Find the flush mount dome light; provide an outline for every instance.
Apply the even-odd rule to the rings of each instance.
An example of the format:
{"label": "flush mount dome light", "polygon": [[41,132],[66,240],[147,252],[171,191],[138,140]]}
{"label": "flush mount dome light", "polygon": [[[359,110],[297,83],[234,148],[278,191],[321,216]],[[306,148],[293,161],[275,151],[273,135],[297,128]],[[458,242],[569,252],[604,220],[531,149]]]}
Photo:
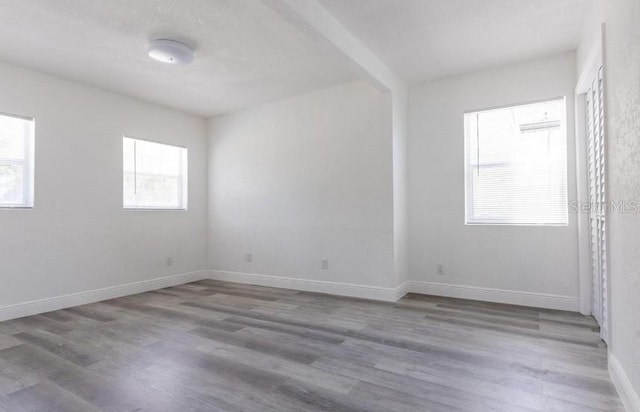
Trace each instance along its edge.
{"label": "flush mount dome light", "polygon": [[194,54],[192,48],[185,44],[174,40],[164,39],[158,39],[150,42],[148,50],[148,56],[158,61],[170,64],[189,64],[193,59]]}

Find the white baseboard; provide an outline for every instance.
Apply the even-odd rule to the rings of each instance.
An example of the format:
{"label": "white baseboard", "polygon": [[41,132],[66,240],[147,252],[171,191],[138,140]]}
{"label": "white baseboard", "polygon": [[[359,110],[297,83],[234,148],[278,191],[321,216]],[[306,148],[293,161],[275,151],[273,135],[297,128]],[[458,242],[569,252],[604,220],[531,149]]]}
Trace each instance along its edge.
{"label": "white baseboard", "polygon": [[403,284],[397,287],[381,287],[313,280],[274,276],[215,270],[211,270],[211,279],[263,286],[297,290],[369,299],[392,302],[396,301],[401,297]]}
{"label": "white baseboard", "polygon": [[575,297],[506,290],[415,281],[407,281],[395,287],[382,287],[264,275],[214,270],[203,270],[87,291],[0,307],[0,321],[22,317],[144,292],[205,279],[213,279],[248,284],[321,293],[391,302],[395,302],[410,292],[458,298],[563,310],[579,311],[579,299]]}
{"label": "white baseboard", "polygon": [[432,282],[414,281],[408,281],[408,292],[440,296],[500,303],[534,307],[578,312],[580,308],[578,297],[508,290],[481,287],[446,284]]}
{"label": "white baseboard", "polygon": [[617,390],[627,412],[640,412],[640,398],[638,394],[634,389],[631,383],[618,360],[612,353],[609,353],[608,358],[609,372],[611,379]]}
{"label": "white baseboard", "polygon": [[174,286],[208,278],[209,271],[197,271],[180,274],[147,280],[97,289],[32,301],[1,307],[0,308],[0,321],[8,320],[66,308],[91,303],[163,288]]}
{"label": "white baseboard", "polygon": [[264,286],[331,294],[392,302],[397,301],[409,292],[457,298],[552,309],[579,312],[579,298],[577,297],[507,290],[416,281],[406,281],[396,287],[381,287],[313,280],[255,274],[215,270],[211,270],[211,279]]}
{"label": "white baseboard", "polygon": [[398,301],[408,293],[411,291],[409,289],[410,285],[410,281],[403,281],[399,286],[395,288],[396,292],[395,297],[395,301]]}

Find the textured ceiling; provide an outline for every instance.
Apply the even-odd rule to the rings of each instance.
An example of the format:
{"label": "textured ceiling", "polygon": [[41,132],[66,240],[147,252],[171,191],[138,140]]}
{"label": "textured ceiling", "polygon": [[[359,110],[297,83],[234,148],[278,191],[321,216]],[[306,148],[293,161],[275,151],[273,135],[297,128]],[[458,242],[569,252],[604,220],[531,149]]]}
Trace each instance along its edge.
{"label": "textured ceiling", "polygon": [[[205,116],[220,114],[348,81],[354,78],[346,59],[328,45],[300,31],[258,0],[1,0],[0,5],[0,60],[20,65],[111,91]],[[145,55],[149,39],[158,37],[185,38],[195,41],[197,59],[189,66],[170,66],[153,61]]]}
{"label": "textured ceiling", "polygon": [[424,81],[441,77],[544,56],[576,49],[581,34],[582,24],[591,6],[592,0],[320,0],[324,7],[398,74],[410,83]]}
{"label": "textured ceiling", "polygon": [[[20,65],[122,94],[204,116],[217,115],[353,80],[352,64],[328,42],[298,27],[259,0],[0,0],[0,60]],[[585,16],[592,0],[319,0],[347,29],[408,82],[416,82],[576,49]],[[196,60],[189,66],[170,66],[153,61],[146,56],[148,40],[163,37],[192,40],[196,48]]]}

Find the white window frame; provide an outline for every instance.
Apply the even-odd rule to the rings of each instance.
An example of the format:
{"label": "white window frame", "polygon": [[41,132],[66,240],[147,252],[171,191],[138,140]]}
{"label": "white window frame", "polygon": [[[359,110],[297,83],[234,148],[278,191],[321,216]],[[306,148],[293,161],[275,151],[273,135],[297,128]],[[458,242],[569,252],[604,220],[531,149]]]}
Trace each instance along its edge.
{"label": "white window frame", "polygon": [[[178,178],[178,197],[180,204],[175,207],[159,206],[152,206],[146,205],[142,206],[136,205],[129,205],[125,203],[124,182],[125,173],[124,160],[124,151],[123,154],[123,163],[122,167],[123,187],[122,193],[123,197],[123,209],[133,211],[188,211],[188,147],[165,143],[147,139],[142,139],[137,137],[133,137],[129,135],[123,135],[121,141],[124,145],[125,139],[133,140],[134,142],[139,141],[166,146],[182,150],[181,163],[180,167],[181,174]],[[157,176],[171,178],[176,178],[176,176],[163,175],[161,174],[138,173],[134,170],[135,175]],[[134,158],[135,160],[135,151]]]}
{"label": "white window frame", "polygon": [[31,126],[30,133],[24,133],[23,137],[24,141],[23,145],[24,149],[23,158],[19,159],[4,158],[0,157],[0,164],[6,164],[21,165],[23,172],[23,188],[22,192],[23,196],[21,203],[0,203],[0,209],[34,209],[34,190],[35,184],[34,179],[35,173],[35,120],[33,117],[4,113],[0,113],[0,116],[9,117],[30,122]]}
{"label": "white window frame", "polygon": [[[568,147],[567,128],[568,118],[566,96],[558,96],[545,99],[530,101],[465,111],[463,115],[464,131],[464,138],[463,157],[465,172],[464,179],[465,225],[470,226],[559,226],[568,226],[569,222],[568,215],[568,203],[566,206],[565,215],[565,222],[561,223],[534,223],[513,221],[513,219],[508,219],[495,216],[478,218],[474,216],[473,209],[473,194],[472,186],[473,178],[472,174],[474,169],[470,164],[467,157],[467,148],[469,144],[465,118],[468,114],[479,113],[487,111],[497,110],[548,102],[561,101],[564,103],[564,117],[561,123],[562,130],[565,140],[565,173],[567,197],[568,200],[568,191],[569,177],[567,173],[568,169]],[[498,164],[484,166],[497,166]]]}

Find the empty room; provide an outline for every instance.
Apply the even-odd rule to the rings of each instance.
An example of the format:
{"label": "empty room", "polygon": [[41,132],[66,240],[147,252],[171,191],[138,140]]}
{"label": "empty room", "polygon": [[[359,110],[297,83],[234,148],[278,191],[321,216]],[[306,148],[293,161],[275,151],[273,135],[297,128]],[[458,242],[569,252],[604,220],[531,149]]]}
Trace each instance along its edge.
{"label": "empty room", "polygon": [[640,0],[0,0],[0,412],[43,411],[217,411],[640,412]]}

